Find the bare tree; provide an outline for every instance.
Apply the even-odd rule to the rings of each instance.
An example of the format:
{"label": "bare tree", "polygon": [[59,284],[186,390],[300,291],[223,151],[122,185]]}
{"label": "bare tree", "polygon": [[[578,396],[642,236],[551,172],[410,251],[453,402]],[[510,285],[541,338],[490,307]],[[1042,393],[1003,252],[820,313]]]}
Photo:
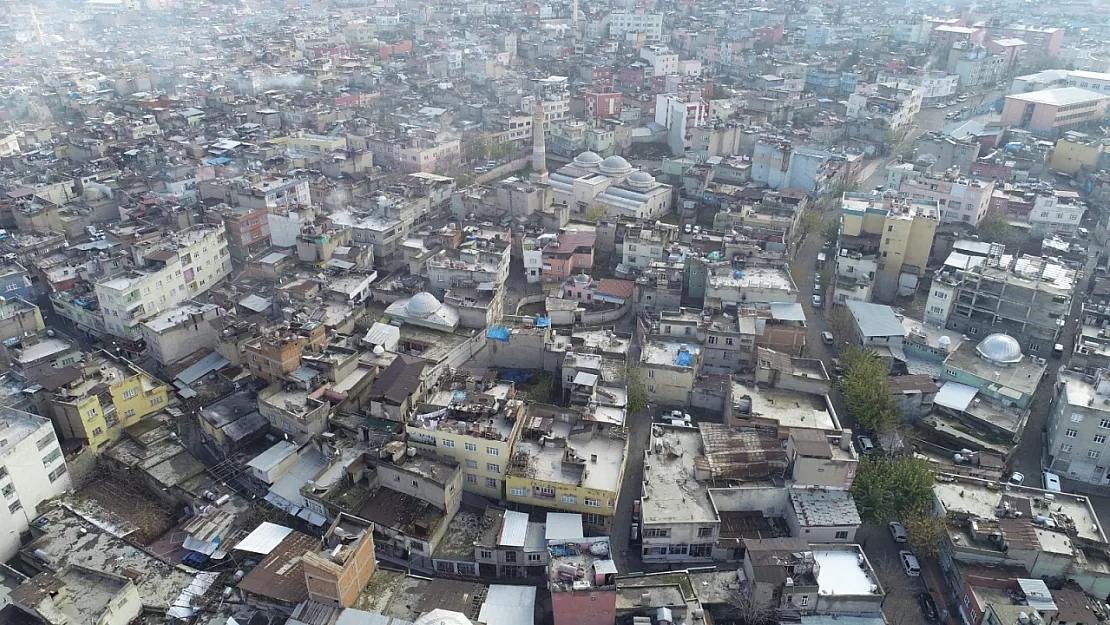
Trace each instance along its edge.
{"label": "bare tree", "polygon": [[876,577],[885,594],[882,605],[883,611],[888,625],[906,625],[919,621],[919,610],[916,604],[916,595],[921,589],[918,579],[908,576],[902,567],[896,554],[870,560]]}
{"label": "bare tree", "polygon": [[731,593],[728,600],[730,616],[734,618],[735,622],[741,625],[767,625],[778,621],[779,609],[771,600],[760,598],[749,584],[745,583]]}

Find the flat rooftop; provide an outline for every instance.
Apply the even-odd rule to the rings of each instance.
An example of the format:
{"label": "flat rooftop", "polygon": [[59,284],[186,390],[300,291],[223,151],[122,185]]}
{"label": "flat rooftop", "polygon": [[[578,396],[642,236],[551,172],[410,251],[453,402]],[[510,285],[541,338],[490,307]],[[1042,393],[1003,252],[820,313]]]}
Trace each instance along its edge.
{"label": "flat rooftop", "polygon": [[985,381],[1015,390],[1029,397],[1034,393],[1047,365],[1039,365],[1032,361],[1028,356],[1019,362],[1006,366],[992,363],[982,359],[976,350],[977,343],[967,341],[961,343],[945,360],[945,366],[963,371]]}
{"label": "flat rooftop", "polygon": [[[687,523],[714,523],[718,521],[717,512],[709,498],[707,486],[695,480],[695,459],[703,454],[701,432],[693,428],[661,426],[663,433],[662,437],[651,436],[644,462],[644,479],[642,487],[642,511],[644,524]],[[657,445],[662,445],[662,452],[655,452]]]}
{"label": "flat rooftop", "polygon": [[1065,106],[1093,102],[1110,98],[1110,96],[1089,90],[1076,87],[1061,87],[1053,89],[1048,89],[1006,96],[1006,98],[1036,104],[1041,104],[1057,106]]}
{"label": "flat rooftop", "polygon": [[771,267],[750,267],[740,271],[731,271],[727,274],[721,275],[713,275],[709,277],[709,288],[726,289],[775,289],[789,291],[796,291],[793,281],[787,271],[781,268]]}
{"label": "flat rooftop", "polygon": [[813,554],[819,567],[817,578],[820,596],[846,596],[879,595],[882,591],[866,557],[858,547],[853,545],[852,549],[836,550],[814,550]]}
{"label": "flat rooftop", "polygon": [[[733,386],[734,420],[755,417],[777,421],[782,426],[812,428],[832,430],[840,428],[833,414],[828,411],[824,397],[790,390],[756,388],[733,379]],[[745,396],[750,399],[750,415],[736,410],[737,406],[743,406]]]}
{"label": "flat rooftop", "polygon": [[[553,422],[547,445],[541,446],[538,440],[524,439],[517,442],[509,472],[511,475],[543,481],[573,485],[591,489],[614,492],[619,490],[627,443],[627,439],[615,431],[586,421],[581,421],[576,425],[560,422]],[[540,417],[530,417],[534,424]],[[566,458],[578,462],[564,462]],[[574,458],[568,458],[573,450]]]}
{"label": "flat rooftop", "polygon": [[802,488],[796,487],[790,489],[790,499],[801,527],[859,526],[861,521],[856,505],[847,490],[826,488]]}
{"label": "flat rooftop", "polygon": [[661,365],[685,368],[691,368],[697,355],[701,351],[701,347],[696,343],[685,343],[650,340],[643,347],[641,361],[646,364],[657,366]]}

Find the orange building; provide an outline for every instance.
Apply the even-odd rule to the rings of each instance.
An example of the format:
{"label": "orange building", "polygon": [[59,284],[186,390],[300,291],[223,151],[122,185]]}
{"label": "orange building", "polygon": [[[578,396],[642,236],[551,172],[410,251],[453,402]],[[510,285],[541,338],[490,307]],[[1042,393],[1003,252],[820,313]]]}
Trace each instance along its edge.
{"label": "orange building", "polygon": [[542,274],[544,281],[553,282],[561,282],[572,276],[583,272],[588,273],[592,270],[594,259],[594,249],[596,241],[596,232],[568,232],[559,235],[556,239],[545,246],[542,252]]}
{"label": "orange building", "polygon": [[353,605],[375,570],[375,548],[372,534],[373,526],[364,521],[341,513],[325,536],[323,549],[306,553],[302,560],[309,599],[338,607],[346,608]]}

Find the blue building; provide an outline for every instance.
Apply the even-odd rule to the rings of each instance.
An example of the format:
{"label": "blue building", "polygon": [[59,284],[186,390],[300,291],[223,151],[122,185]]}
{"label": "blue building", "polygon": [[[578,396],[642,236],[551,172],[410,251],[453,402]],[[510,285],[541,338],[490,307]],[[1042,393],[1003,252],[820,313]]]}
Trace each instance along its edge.
{"label": "blue building", "polygon": [[22,298],[30,302],[35,301],[30,275],[24,267],[18,263],[9,261],[0,266],[0,297],[9,298]]}

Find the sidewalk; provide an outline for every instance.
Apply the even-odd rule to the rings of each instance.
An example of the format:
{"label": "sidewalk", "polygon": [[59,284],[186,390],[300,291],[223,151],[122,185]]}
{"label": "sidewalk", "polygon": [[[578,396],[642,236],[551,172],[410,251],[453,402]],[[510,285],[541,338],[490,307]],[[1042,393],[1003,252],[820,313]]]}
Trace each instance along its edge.
{"label": "sidewalk", "polygon": [[957,612],[950,609],[946,591],[947,587],[943,574],[938,564],[931,559],[919,559],[922,569],[922,578],[937,607],[939,613],[943,616],[947,615],[947,618],[942,620],[943,625],[962,625]]}

